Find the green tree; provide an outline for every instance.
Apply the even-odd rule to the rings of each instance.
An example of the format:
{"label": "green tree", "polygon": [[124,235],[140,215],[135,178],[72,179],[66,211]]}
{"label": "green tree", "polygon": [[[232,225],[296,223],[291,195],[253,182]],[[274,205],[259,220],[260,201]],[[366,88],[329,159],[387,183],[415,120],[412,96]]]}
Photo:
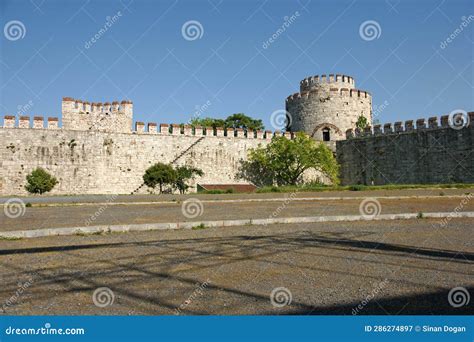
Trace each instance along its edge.
{"label": "green tree", "polygon": [[152,166],[148,168],[143,176],[144,183],[151,188],[155,188],[158,184],[161,194],[163,190],[163,185],[170,184],[174,184],[177,176],[176,172],[170,164],[157,163]]}
{"label": "green tree", "polygon": [[237,113],[231,115],[226,118],[225,123],[225,128],[230,127],[235,129],[237,128],[241,128],[246,130],[250,129],[251,130],[264,130],[264,126],[261,119],[254,119],[248,116],[243,113]]}
{"label": "green tree", "polygon": [[191,125],[195,126],[210,127],[216,128],[217,127],[224,127],[225,125],[225,121],[226,120],[207,117],[205,118],[193,118],[191,121]]}
{"label": "green tree", "polygon": [[359,130],[363,131],[368,125],[368,120],[365,116],[361,115],[358,118],[357,123],[356,121],[356,126]]}
{"label": "green tree", "polygon": [[263,130],[264,126],[261,119],[254,119],[248,116],[243,113],[236,113],[231,115],[230,115],[225,119],[212,118],[208,117],[204,118],[193,118],[191,121],[191,125],[195,126],[210,127],[217,128],[215,127],[232,128],[239,128],[255,130]]}
{"label": "green tree", "polygon": [[260,147],[250,150],[247,162],[242,162],[240,175],[249,180],[255,182],[255,178],[259,178],[265,183],[276,184],[280,186],[285,185],[295,185],[300,182],[303,174],[306,170],[314,169],[319,171],[330,179],[334,184],[338,184],[338,174],[339,168],[331,150],[325,144],[316,142],[311,138],[303,133],[297,133],[293,141],[284,137],[274,137],[271,142],[265,147]]}
{"label": "green tree", "polygon": [[238,178],[244,179],[250,182],[259,187],[270,186],[274,184],[274,178],[272,170],[270,169],[265,157],[265,149],[261,148],[257,148],[249,151],[249,156],[248,160],[241,161],[240,167],[238,173]]}
{"label": "green tree", "polygon": [[176,174],[176,178],[174,183],[175,187],[179,190],[181,194],[184,194],[189,187],[187,183],[188,180],[193,179],[197,176],[203,176],[204,172],[200,169],[189,166],[180,166],[175,169]]}
{"label": "green tree", "polygon": [[35,193],[42,194],[51,191],[57,183],[57,179],[51,175],[45,170],[41,168],[37,168],[26,176],[27,184],[24,188],[30,193]]}

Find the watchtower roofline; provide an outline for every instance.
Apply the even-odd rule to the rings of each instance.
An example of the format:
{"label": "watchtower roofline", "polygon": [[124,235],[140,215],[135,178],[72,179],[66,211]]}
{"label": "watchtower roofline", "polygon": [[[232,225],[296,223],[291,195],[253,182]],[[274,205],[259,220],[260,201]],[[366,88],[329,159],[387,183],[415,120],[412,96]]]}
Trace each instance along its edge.
{"label": "watchtower roofline", "polygon": [[351,89],[355,88],[355,81],[353,77],[347,75],[341,74],[330,74],[328,75],[324,74],[322,75],[317,75],[308,77],[300,81],[300,92],[311,91],[309,90],[320,88],[326,88],[330,87],[345,88]]}
{"label": "watchtower roofline", "polygon": [[69,97],[63,97],[62,102],[62,114],[63,128],[73,130],[89,130],[128,133],[132,132],[133,112],[133,103],[129,100],[106,102],[91,102]]}
{"label": "watchtower roofline", "polygon": [[116,101],[108,102],[94,102],[84,101],[79,99],[75,99],[71,97],[63,97],[62,102],[62,112],[76,113],[99,112],[109,113],[128,112],[133,114],[133,102],[129,100]]}

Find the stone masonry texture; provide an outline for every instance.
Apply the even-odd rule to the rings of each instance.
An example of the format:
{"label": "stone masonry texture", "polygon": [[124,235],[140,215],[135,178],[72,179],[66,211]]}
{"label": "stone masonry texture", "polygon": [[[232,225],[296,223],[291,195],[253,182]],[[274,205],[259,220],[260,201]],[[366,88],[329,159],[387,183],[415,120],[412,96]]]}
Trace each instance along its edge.
{"label": "stone masonry texture", "polygon": [[[282,134],[268,131],[247,131],[207,127],[199,127],[137,122],[133,131],[133,103],[129,100],[100,103],[93,103],[66,97],[62,101],[62,128],[57,118],[27,117],[6,115],[0,133],[0,195],[26,195],[26,175],[39,166],[44,168],[59,180],[51,194],[126,194],[138,191],[147,192],[146,187],[141,187],[145,169],[158,162],[195,166],[203,170],[204,175],[191,182],[191,191],[196,191],[196,184],[215,184],[248,183],[237,177],[241,160],[246,160],[250,149],[267,145],[273,136]],[[325,142],[336,153],[341,169],[341,184],[437,183],[474,182],[474,115],[469,112],[470,124],[460,130],[448,126],[448,116],[442,116],[440,122],[435,118],[416,120],[416,128],[413,120],[384,125],[366,128],[363,132],[354,130],[358,117],[362,115],[371,123],[372,117],[372,98],[368,92],[355,89],[355,80],[348,75],[330,75],[307,77],[300,82],[300,92],[286,98],[286,109],[290,118],[288,123],[290,132],[302,131],[319,141],[323,141],[323,131],[329,130],[331,140]],[[318,171],[310,170],[304,176],[305,181],[329,182]],[[293,133],[287,132],[283,135],[291,140]]]}
{"label": "stone masonry texture", "polygon": [[[143,182],[142,176],[147,168],[157,162],[170,163],[200,138],[195,136],[152,134],[112,133],[93,131],[81,131],[58,129],[0,128],[0,154],[1,158],[0,187],[0,195],[25,195],[26,175],[38,166],[44,168],[58,179],[58,183],[50,194],[127,194],[138,188]],[[218,183],[224,184],[233,183],[245,183],[245,181],[235,178],[241,159],[246,159],[248,150],[256,147],[260,144],[265,145],[268,141],[261,139],[207,136],[201,140],[176,161],[175,165],[191,165],[202,169],[205,175],[198,180],[201,184]]]}
{"label": "stone masonry texture", "polygon": [[385,124],[383,133],[380,126],[375,126],[373,134],[370,129],[351,138],[353,134],[349,129],[347,140],[337,141],[337,159],[341,166],[341,183],[345,185],[354,184],[376,185],[389,184],[422,184],[445,183],[474,183],[474,113],[469,113],[471,124],[458,130],[447,126],[447,116],[441,117],[441,125],[438,125],[437,118],[430,118],[431,128],[425,125],[425,119],[416,120],[420,128],[413,129],[412,121],[407,121],[404,126],[397,122],[393,128],[391,124]]}

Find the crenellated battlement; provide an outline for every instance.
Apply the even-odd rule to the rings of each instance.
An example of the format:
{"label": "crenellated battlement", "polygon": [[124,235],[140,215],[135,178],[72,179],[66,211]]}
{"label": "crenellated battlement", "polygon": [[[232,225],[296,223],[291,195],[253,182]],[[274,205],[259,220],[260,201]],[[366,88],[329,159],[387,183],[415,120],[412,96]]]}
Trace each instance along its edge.
{"label": "crenellated battlement", "polygon": [[[101,103],[93,103],[68,97],[64,97],[62,101],[63,121],[63,128],[67,130],[91,130],[109,132],[141,134],[154,134],[159,135],[224,137],[240,139],[267,139],[282,133],[245,131],[240,129],[224,128],[197,127],[193,127],[189,125],[169,124],[162,124],[158,127],[156,123],[135,122],[134,128],[132,130],[133,110],[133,105],[132,101],[125,100],[120,102],[117,101]],[[285,135],[290,138],[289,134]]]}
{"label": "crenellated battlement", "polygon": [[38,129],[59,129],[58,122],[58,118],[54,117],[48,117],[46,121],[46,127],[45,124],[45,118],[42,116],[34,116],[32,122],[30,116],[23,115],[19,117],[18,122],[16,121],[16,117],[11,115],[4,115],[4,121],[3,128],[12,128],[31,129],[29,128]]}
{"label": "crenellated battlement", "polygon": [[[452,127],[455,129],[463,128],[463,126],[453,127],[453,120],[449,115],[444,115],[440,117],[429,117],[427,121],[424,117],[416,120],[407,120],[404,122],[398,121],[394,123],[386,123],[383,125],[378,124],[373,127],[369,126],[362,131],[358,129],[350,129],[346,130],[346,139],[361,138],[369,138],[375,136],[406,133],[420,132],[421,131]],[[468,112],[469,119],[468,121],[470,127],[474,127],[474,112]]]}
{"label": "crenellated battlement", "polygon": [[310,98],[317,99],[323,98],[328,96],[331,97],[367,98],[371,98],[371,94],[366,91],[357,89],[341,88],[337,88],[333,87],[326,90],[322,89],[313,89],[309,91],[305,91],[292,94],[286,98],[286,103],[291,102],[298,101],[301,99],[306,99]]}
{"label": "crenellated battlement", "polygon": [[151,122],[146,124],[140,121],[135,122],[134,129],[132,129],[133,115],[133,102],[128,100],[100,103],[84,101],[70,97],[62,97],[62,127],[60,128],[58,118],[50,117],[45,121],[45,117],[36,115],[31,121],[30,116],[22,115],[17,120],[15,116],[5,114],[3,128],[35,129],[61,129],[67,131],[94,131],[108,133],[123,133],[127,134],[167,136],[168,135],[177,136],[222,137],[233,139],[253,139],[270,140],[275,136],[284,136],[290,139],[294,138],[292,133],[287,132],[283,134],[278,131],[274,132],[268,131],[257,131],[217,127],[219,128],[174,124],[158,124]]}
{"label": "crenellated battlement", "polygon": [[128,100],[108,102],[90,102],[65,96],[62,100],[62,110],[63,128],[74,130],[92,130],[110,132],[119,132],[124,133],[131,132],[131,126],[133,118],[133,102]]}
{"label": "crenellated battlement", "polygon": [[[239,128],[235,129],[231,128],[215,127],[217,128],[175,124],[167,124],[163,123],[159,125],[159,130],[156,123],[150,123],[146,124],[142,122],[136,122],[133,134],[149,134],[165,136],[186,136],[209,137],[222,137],[234,139],[254,139],[271,140],[275,135],[276,137],[283,136],[294,140],[294,134],[290,132],[273,131],[253,130],[246,130]],[[144,130],[146,126],[148,130]]]}
{"label": "crenellated battlement", "polygon": [[[186,125],[174,124],[161,124],[158,126],[155,122],[145,123],[137,120],[134,130],[130,132],[130,134],[166,136],[182,136],[215,137],[222,137],[234,139],[253,139],[270,140],[275,136],[283,136],[293,140],[295,134],[288,132],[283,133],[280,131],[269,131],[257,130],[259,131],[250,130],[246,131],[240,128],[237,129],[217,127],[218,128]],[[4,121],[3,128],[38,129],[60,129],[58,125],[59,119],[55,117],[48,117],[46,122],[44,116],[34,116],[32,121],[30,116],[20,116],[17,123],[16,117],[11,115],[4,115]],[[67,130],[65,127],[61,129]]]}
{"label": "crenellated battlement", "polygon": [[317,75],[306,78],[300,81],[300,92],[309,91],[315,88],[321,88],[335,85],[339,88],[344,87],[351,89],[355,87],[355,80],[351,76],[340,74],[331,74],[327,75]]}
{"label": "crenellated battlement", "polygon": [[62,102],[63,113],[65,109],[69,112],[84,113],[93,112],[112,113],[116,113],[129,111],[133,111],[133,102],[128,100],[108,102],[100,103],[102,102],[90,102],[72,98],[70,97],[63,97]]}

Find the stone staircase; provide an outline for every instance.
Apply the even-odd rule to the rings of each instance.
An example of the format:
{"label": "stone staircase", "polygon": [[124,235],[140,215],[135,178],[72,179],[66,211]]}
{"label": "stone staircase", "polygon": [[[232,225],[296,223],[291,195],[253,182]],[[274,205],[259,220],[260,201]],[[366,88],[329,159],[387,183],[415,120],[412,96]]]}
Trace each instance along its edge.
{"label": "stone staircase", "polygon": [[[170,164],[172,165],[174,164],[182,157],[186,154],[195,146],[203,140],[205,139],[205,136],[204,136],[202,137],[201,137],[193,143],[183,151],[176,157],[174,159]],[[135,194],[144,187],[146,186],[145,183],[143,183],[133,191],[131,193],[132,195]]]}
{"label": "stone staircase", "polygon": [[176,163],[177,161],[189,151],[196,145],[204,139],[205,139],[204,135],[203,137],[201,137],[193,143],[186,149],[179,154],[171,163],[172,164]]}

